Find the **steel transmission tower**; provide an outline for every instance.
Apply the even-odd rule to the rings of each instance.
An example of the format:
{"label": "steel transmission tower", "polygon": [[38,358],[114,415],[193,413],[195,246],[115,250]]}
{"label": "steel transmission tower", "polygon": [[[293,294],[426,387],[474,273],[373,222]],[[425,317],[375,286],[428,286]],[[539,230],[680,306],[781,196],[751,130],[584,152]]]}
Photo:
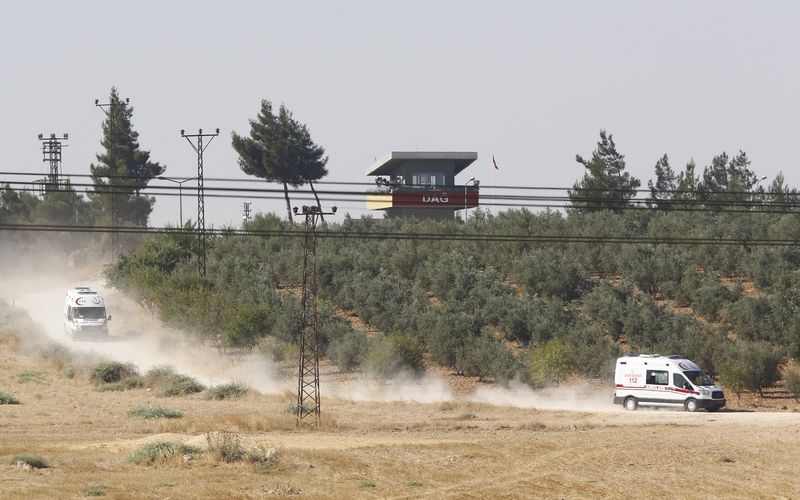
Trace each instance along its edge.
{"label": "steel transmission tower", "polygon": [[252,202],[244,202],[243,207],[243,215],[242,217],[243,225],[245,225],[252,219],[251,214],[251,210],[250,205],[251,207]]}
{"label": "steel transmission tower", "polygon": [[47,177],[37,182],[43,184],[43,189],[41,189],[41,194],[46,195],[52,192],[59,191],[63,183],[61,175],[62,147],[68,147],[61,142],[68,140],[68,134],[64,133],[62,138],[57,138],[55,133],[51,133],[49,137],[46,137],[42,134],[38,134],[38,140],[42,142],[43,162],[49,163],[49,173]]}
{"label": "steel transmission tower", "polygon": [[[198,269],[199,275],[204,277],[206,274],[206,257],[207,241],[204,217],[204,198],[203,175],[203,155],[204,151],[215,137],[219,135],[219,127],[214,133],[208,134],[204,134],[202,129],[199,129],[197,134],[186,134],[184,129],[181,130],[181,137],[185,137],[197,154],[198,205],[197,224],[199,248],[198,263]],[[204,138],[209,138],[207,143],[204,146]],[[191,140],[196,138],[196,144]]]}
{"label": "steel transmission tower", "polygon": [[[317,292],[316,242],[315,233],[317,221],[323,215],[333,215],[337,209],[333,206],[330,213],[323,213],[318,206],[302,206],[302,213],[305,217],[305,226],[301,304],[299,369],[297,403],[297,423],[307,416],[313,414],[318,426],[320,417],[319,355],[318,343]],[[297,206],[293,210],[297,215]]]}
{"label": "steel transmission tower", "polygon": [[119,226],[119,213],[118,200],[116,194],[116,183],[118,182],[114,174],[117,168],[116,161],[116,151],[117,147],[115,129],[115,121],[116,111],[121,107],[124,109],[129,103],[129,98],[125,98],[124,102],[117,100],[116,102],[100,103],[98,99],[95,99],[95,106],[98,107],[105,113],[109,120],[109,133],[111,137],[110,166],[111,173],[108,186],[111,198],[111,224],[114,229],[111,233],[111,238],[112,256],[115,257],[120,253],[119,233],[117,229]]}

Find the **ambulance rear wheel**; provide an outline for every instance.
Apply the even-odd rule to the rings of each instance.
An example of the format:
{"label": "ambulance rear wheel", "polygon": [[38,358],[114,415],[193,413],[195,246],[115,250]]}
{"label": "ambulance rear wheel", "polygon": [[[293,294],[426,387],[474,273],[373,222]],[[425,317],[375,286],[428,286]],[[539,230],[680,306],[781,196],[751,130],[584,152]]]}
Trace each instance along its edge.
{"label": "ambulance rear wheel", "polygon": [[698,408],[698,404],[696,400],[690,398],[685,401],[685,410],[688,412],[695,412]]}
{"label": "ambulance rear wheel", "polygon": [[624,402],[624,407],[629,411],[635,411],[638,407],[638,401],[633,397],[628,397]]}

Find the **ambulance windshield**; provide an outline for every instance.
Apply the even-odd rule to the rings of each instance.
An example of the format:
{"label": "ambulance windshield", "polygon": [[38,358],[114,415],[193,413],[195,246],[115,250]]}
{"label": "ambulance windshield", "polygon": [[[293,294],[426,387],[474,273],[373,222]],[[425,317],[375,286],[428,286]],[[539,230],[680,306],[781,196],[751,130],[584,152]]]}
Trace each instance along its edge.
{"label": "ambulance windshield", "polygon": [[88,319],[90,320],[103,319],[107,318],[106,317],[105,307],[79,307],[75,309],[75,317],[81,319]]}
{"label": "ambulance windshield", "polygon": [[714,385],[714,380],[702,371],[697,370],[695,371],[687,371],[683,372],[686,377],[690,382],[696,386],[710,386]]}

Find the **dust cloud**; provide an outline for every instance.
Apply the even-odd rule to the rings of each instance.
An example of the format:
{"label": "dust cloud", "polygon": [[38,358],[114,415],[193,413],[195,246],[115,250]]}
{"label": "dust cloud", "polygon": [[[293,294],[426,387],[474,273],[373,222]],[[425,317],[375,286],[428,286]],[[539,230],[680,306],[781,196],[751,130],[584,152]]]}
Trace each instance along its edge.
{"label": "dust cloud", "polygon": [[[264,356],[254,353],[237,357],[222,355],[215,349],[201,345],[177,331],[167,329],[156,319],[129,298],[115,290],[106,288],[102,275],[103,263],[81,265],[77,270],[51,271],[59,266],[23,266],[12,269],[6,268],[0,276],[0,299],[27,313],[41,328],[49,340],[68,349],[75,359],[105,359],[134,364],[142,373],[155,366],[166,365],[209,386],[230,382],[242,383],[264,394],[284,394],[296,391],[296,375],[283,373]],[[588,411],[614,411],[610,391],[586,384],[572,384],[544,390],[535,390],[520,382],[479,387],[471,394],[455,396],[446,379],[429,374],[401,373],[385,381],[361,376],[345,381],[322,380],[322,393],[343,399],[359,401],[435,403],[450,401],[466,401],[498,406],[525,408]],[[63,303],[66,290],[75,286],[90,286],[103,294],[111,318],[109,338],[73,341],[63,331]],[[56,258],[49,256],[49,262],[57,262]]]}
{"label": "dust cloud", "polygon": [[519,381],[514,381],[505,386],[480,387],[467,397],[468,401],[499,406],[556,410],[589,411],[615,411],[619,408],[614,406],[612,401],[613,391],[609,391],[590,384],[580,383],[566,384],[540,390],[535,390]]}
{"label": "dust cloud", "polygon": [[[292,389],[292,384],[283,378],[265,357],[252,354],[236,357],[223,356],[215,349],[200,345],[177,332],[168,330],[142,308],[117,291],[105,288],[100,264],[75,272],[63,274],[35,272],[28,268],[25,277],[5,272],[0,280],[0,298],[13,307],[27,313],[38,325],[49,341],[64,347],[77,359],[104,359],[134,364],[142,373],[155,366],[167,365],[209,386],[230,382],[242,383],[264,394],[280,394]],[[63,312],[65,291],[75,286],[90,286],[104,295],[108,312],[112,317],[109,326],[109,336],[105,338],[71,340],[63,330]]]}
{"label": "dust cloud", "polygon": [[431,375],[426,374],[419,376],[404,372],[386,380],[371,379],[364,377],[328,388],[333,395],[340,398],[355,401],[379,401],[383,402],[396,401],[405,401],[421,403],[434,403],[454,400],[453,394],[446,382]]}

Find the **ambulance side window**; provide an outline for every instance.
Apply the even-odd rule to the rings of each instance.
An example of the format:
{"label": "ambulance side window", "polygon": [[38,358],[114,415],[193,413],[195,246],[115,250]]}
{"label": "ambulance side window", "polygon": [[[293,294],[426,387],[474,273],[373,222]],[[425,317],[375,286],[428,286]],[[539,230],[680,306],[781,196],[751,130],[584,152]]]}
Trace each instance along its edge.
{"label": "ambulance side window", "polygon": [[692,389],[692,386],[688,382],[681,374],[675,373],[673,376],[673,385],[678,388],[685,389]]}
{"label": "ambulance side window", "polygon": [[668,385],[669,381],[668,371],[652,370],[647,370],[646,375],[646,384],[659,385]]}

